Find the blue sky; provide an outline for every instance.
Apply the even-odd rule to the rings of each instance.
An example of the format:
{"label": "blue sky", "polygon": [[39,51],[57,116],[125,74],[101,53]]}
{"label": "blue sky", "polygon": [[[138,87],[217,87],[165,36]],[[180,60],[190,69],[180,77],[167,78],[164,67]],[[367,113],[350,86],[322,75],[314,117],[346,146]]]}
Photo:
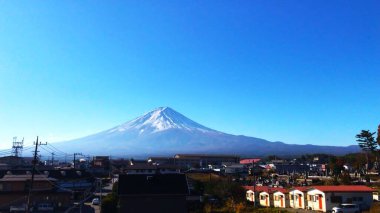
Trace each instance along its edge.
{"label": "blue sky", "polygon": [[253,136],[275,141],[298,144],[341,145],[355,145],[355,135],[362,129],[376,130],[380,120],[380,12],[380,1],[164,1],[0,1],[0,148],[11,148],[12,136],[25,137],[26,143],[31,143],[38,134],[45,141],[52,142],[80,137],[113,127],[160,106],[169,106],[188,117],[208,127],[229,133]]}

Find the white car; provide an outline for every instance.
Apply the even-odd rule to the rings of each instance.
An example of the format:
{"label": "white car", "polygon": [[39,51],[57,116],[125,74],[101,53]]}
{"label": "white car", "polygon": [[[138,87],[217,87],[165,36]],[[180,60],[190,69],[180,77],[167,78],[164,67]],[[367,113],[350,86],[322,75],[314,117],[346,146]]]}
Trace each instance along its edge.
{"label": "white car", "polygon": [[100,203],[100,199],[98,198],[94,198],[92,201],[92,205],[99,205]]}
{"label": "white car", "polygon": [[333,207],[332,209],[332,213],[357,213],[361,212],[359,206],[355,204],[341,204],[337,207]]}

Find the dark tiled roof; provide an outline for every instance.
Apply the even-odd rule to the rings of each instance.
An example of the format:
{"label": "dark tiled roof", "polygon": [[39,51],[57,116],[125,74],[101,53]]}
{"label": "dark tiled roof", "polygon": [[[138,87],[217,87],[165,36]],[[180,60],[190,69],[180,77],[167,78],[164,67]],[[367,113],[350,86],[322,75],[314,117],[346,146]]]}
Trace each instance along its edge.
{"label": "dark tiled roof", "polygon": [[[36,175],[46,175],[50,178],[54,178],[59,180],[66,179],[78,179],[89,178],[93,178],[92,174],[84,170],[75,170],[71,169],[67,170],[49,170],[39,169],[36,171]],[[0,170],[0,178],[1,178],[8,174],[17,175],[24,175],[31,174],[32,170]]]}
{"label": "dark tiled roof", "polygon": [[[28,175],[24,174],[26,175],[4,175],[4,177],[0,179],[0,182],[14,182],[19,181],[24,182],[28,180],[31,180],[31,176],[33,175]],[[50,178],[46,175],[34,175],[34,181],[56,181],[56,179],[52,178]]]}
{"label": "dark tiled roof", "polygon": [[119,178],[118,191],[119,195],[184,195],[188,194],[188,187],[186,177],[184,174],[159,174],[155,175],[135,174],[131,174],[129,175],[120,175]]}
{"label": "dark tiled roof", "polygon": [[156,169],[179,169],[179,167],[174,165],[166,164],[154,165],[146,163],[137,163],[139,164],[130,165],[126,165],[125,168],[127,170],[145,169],[155,170]]}

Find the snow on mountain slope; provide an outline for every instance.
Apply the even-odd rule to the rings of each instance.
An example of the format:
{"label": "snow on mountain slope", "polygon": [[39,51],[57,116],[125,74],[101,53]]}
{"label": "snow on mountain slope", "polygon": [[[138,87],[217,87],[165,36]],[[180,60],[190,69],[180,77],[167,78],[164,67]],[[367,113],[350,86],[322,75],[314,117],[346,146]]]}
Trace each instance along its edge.
{"label": "snow on mountain slope", "polygon": [[211,129],[201,125],[187,118],[181,114],[168,107],[160,107],[152,111],[131,121],[125,123],[109,130],[108,133],[120,132],[133,131],[139,131],[140,134],[154,133],[171,129],[180,129],[190,131],[212,132],[216,133],[217,131]]}
{"label": "snow on mountain slope", "polygon": [[340,147],[334,146],[300,145],[287,144],[280,142],[270,142],[263,139],[252,137],[231,135],[208,128],[189,119],[183,115],[168,107],[160,107],[135,119],[105,131],[74,140],[54,144],[65,152],[72,153],[80,151],[87,154],[96,155],[136,156],[161,155],[172,155],[178,153],[203,153],[226,154],[233,154],[251,156],[280,155],[297,155],[317,153],[335,154],[339,155],[359,151],[359,146]]}

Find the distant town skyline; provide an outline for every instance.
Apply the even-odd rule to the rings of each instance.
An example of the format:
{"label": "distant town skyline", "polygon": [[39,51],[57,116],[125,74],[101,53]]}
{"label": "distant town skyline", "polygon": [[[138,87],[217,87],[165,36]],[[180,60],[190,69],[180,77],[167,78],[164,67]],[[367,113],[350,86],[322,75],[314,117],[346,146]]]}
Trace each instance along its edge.
{"label": "distant town skyline", "polygon": [[87,136],[131,120],[158,107],[168,106],[206,127],[232,134],[250,136],[293,144],[336,145],[340,146],[355,145],[355,135],[365,128],[375,132],[380,122],[380,72],[380,24],[380,1],[340,1],[328,2],[302,1],[191,1],[34,1],[0,1],[0,149],[11,149],[13,136],[24,137],[27,145],[31,145],[38,135],[42,141],[57,142]]}

